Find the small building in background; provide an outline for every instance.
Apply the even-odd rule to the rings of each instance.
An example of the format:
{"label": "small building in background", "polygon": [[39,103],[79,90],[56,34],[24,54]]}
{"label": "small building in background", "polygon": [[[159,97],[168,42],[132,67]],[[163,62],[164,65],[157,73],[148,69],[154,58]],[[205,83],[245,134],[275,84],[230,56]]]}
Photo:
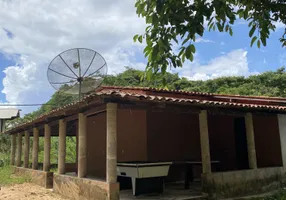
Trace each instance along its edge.
{"label": "small building in background", "polygon": [[1,108],[0,111],[0,131],[1,133],[5,131],[5,127],[7,120],[12,120],[16,118],[20,117],[20,110],[15,108]]}

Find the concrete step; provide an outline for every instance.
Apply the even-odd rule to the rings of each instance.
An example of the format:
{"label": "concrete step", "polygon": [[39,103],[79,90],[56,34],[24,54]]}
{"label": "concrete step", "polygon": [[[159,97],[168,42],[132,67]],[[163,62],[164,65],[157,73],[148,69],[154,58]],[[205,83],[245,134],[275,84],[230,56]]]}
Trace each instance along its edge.
{"label": "concrete step", "polygon": [[160,194],[162,195],[155,194],[141,195],[136,197],[131,194],[131,192],[121,192],[120,197],[121,200],[205,200],[209,199],[207,198],[208,196],[204,194],[192,194],[194,193],[186,194],[187,193],[181,194]]}
{"label": "concrete step", "polygon": [[208,199],[208,195],[197,195],[199,196],[188,197],[180,199],[178,200],[207,200]]}
{"label": "concrete step", "polygon": [[275,193],[279,192],[279,190],[275,190],[270,192],[254,195],[251,195],[239,197],[227,198],[221,200],[253,200],[263,198],[268,197],[275,194]]}

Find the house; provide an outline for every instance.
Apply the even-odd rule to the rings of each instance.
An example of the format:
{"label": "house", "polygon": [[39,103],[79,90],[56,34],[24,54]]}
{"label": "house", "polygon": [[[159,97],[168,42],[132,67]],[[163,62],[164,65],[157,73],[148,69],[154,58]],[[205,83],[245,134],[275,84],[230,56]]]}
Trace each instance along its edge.
{"label": "house", "polygon": [[11,108],[4,108],[0,109],[0,131],[1,133],[5,131],[5,127],[7,119],[8,120],[12,120],[19,117],[20,115],[20,111],[19,109]]}
{"label": "house", "polygon": [[[133,190],[133,195],[139,195],[150,192],[162,192],[169,188],[163,184],[172,183],[184,183],[182,190],[187,190],[193,181],[200,181],[202,192],[218,197],[232,197],[257,192],[262,192],[279,187],[284,178],[286,162],[286,99],[282,98],[226,95],[181,91],[173,91],[151,88],[113,87],[102,86],[79,102],[73,103],[45,114],[30,122],[22,124],[5,132],[12,136],[11,159],[11,165],[15,165],[15,174],[29,174],[34,182],[47,188],[53,188],[55,192],[71,198],[80,199],[109,199],[116,200],[120,198],[120,193],[131,186]],[[77,155],[75,163],[66,163],[66,139],[69,135],[77,137],[76,148]],[[59,137],[57,173],[50,172],[51,137]],[[43,169],[40,169],[38,159],[39,137],[44,137],[44,156]],[[32,169],[29,168],[29,137],[33,137]],[[21,167],[22,143],[24,135],[24,161]]]}

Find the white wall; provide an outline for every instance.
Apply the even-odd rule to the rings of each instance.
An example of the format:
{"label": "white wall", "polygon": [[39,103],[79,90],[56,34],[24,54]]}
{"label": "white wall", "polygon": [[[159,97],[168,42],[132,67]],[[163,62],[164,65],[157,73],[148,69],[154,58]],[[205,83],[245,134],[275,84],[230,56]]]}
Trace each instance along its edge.
{"label": "white wall", "polygon": [[280,135],[281,148],[282,154],[283,167],[285,168],[286,166],[286,115],[284,115],[278,114],[279,131]]}

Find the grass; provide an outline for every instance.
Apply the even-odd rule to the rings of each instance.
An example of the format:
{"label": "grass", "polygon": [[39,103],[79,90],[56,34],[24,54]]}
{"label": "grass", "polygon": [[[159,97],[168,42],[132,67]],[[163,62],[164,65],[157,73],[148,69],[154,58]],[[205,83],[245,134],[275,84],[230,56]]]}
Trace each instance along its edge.
{"label": "grass", "polygon": [[29,181],[29,178],[21,176],[15,176],[12,174],[13,170],[11,166],[6,165],[2,167],[0,167],[0,186],[4,186],[16,184],[20,184]]}

